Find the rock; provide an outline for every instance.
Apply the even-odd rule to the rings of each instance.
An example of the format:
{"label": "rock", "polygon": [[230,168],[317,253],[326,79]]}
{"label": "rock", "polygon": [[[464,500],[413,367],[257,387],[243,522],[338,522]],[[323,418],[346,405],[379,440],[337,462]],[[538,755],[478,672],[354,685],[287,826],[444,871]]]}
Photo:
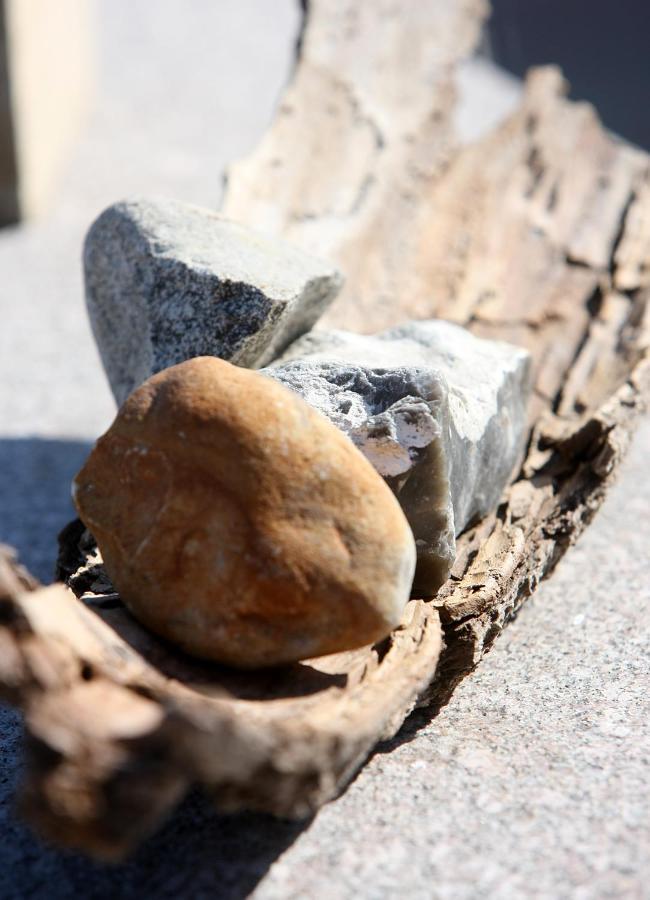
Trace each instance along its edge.
{"label": "rock", "polygon": [[113,393],[119,406],[132,390],[152,374],[187,359],[204,355],[216,356],[249,368],[261,367],[277,356],[290,342],[311,328],[340,288],[342,280],[333,267],[281,241],[259,235],[208,210],[171,201],[136,200],[115,204],[103,212],[89,230],[83,250],[86,299],[92,327]]}
{"label": "rock", "polygon": [[459,325],[433,320],[409,323],[376,336],[364,336],[341,331],[313,332],[299,340],[264,373],[293,390],[347,434],[392,488],[400,502],[416,538],[418,561],[414,590],[420,596],[432,596],[447,577],[455,556],[455,538],[466,526],[494,509],[521,453],[526,432],[526,408],[530,387],[530,360],[527,351],[505,343],[478,339]]}
{"label": "rock", "polygon": [[399,623],[410,592],[415,565],[415,548],[412,533],[395,497],[369,463],[339,430],[293,393],[270,379],[214,358],[199,358],[180,364],[152,377],[128,398],[108,432],[98,442],[74,482],[73,493],[80,516],[98,541],[107,571],[125,603],[144,624],[192,654],[240,667],[268,666],[353,648],[382,639]]}

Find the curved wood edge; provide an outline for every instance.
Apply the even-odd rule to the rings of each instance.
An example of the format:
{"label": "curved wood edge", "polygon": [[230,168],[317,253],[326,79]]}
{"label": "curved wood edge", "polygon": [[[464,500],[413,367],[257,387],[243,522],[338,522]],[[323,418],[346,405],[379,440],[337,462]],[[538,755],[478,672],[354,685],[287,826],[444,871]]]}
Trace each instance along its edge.
{"label": "curved wood edge", "polygon": [[[306,817],[341,790],[379,740],[393,735],[431,678],[441,649],[441,626],[422,601],[411,601],[403,625],[381,646],[316,660],[290,672],[235,673],[177,656],[172,677],[159,664],[159,655],[175,653],[135,623],[122,607],[104,609],[81,603],[68,587],[54,586],[0,598],[0,697],[24,710],[27,739],[27,775],[21,801],[22,810],[43,834],[58,843],[79,847],[101,858],[117,859],[157,826],[193,783],[208,787],[222,809],[255,808],[288,817]],[[301,694],[300,683],[320,665],[322,684]],[[287,678],[293,690],[287,697],[276,686]]]}

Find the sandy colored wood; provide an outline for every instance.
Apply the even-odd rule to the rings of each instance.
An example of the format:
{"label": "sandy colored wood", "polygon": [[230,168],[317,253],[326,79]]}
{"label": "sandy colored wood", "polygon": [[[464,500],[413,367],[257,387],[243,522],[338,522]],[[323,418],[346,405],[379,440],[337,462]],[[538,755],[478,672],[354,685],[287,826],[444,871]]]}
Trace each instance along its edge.
{"label": "sandy colored wood", "polygon": [[29,771],[22,793],[22,810],[45,835],[56,842],[81,848],[103,858],[119,858],[159,823],[193,783],[208,786],[223,809],[268,809],[281,816],[306,816],[335,794],[367,756],[377,740],[393,736],[429,681],[442,646],[439,618],[419,600],[409,602],[403,625],[380,645],[259,673],[244,673],[194,661],[171,648],[134,621],[91,561],[91,565],[71,579],[83,602],[64,584],[0,597],[0,686],[3,698],[25,710]]}
{"label": "sandy colored wood", "polygon": [[[394,733],[415,702],[442,705],[596,512],[630,439],[650,384],[647,245],[650,202],[649,157],[606,136],[591,107],[566,102],[562,78],[551,68],[530,77],[521,106],[507,122],[474,146],[454,150],[450,124],[452,63],[475,39],[481,4],[439,0],[417,6],[438,25],[430,30],[408,16],[386,16],[398,3],[358,4],[349,0],[323,0],[312,9],[299,64],[271,129],[253,157],[233,169],[225,211],[251,224],[266,224],[304,246],[328,251],[347,273],[347,289],[326,323],[370,331],[409,317],[439,315],[464,324],[479,334],[507,338],[532,350],[536,374],[530,441],[521,472],[497,512],[461,538],[452,577],[434,602],[412,601],[406,622],[385,645],[272,672],[242,675],[194,663],[155,639],[132,620],[107,582],[91,540],[76,523],[62,535],[61,570],[72,586],[9,592],[0,603],[0,683],[5,697],[25,708],[30,751],[23,808],[51,837],[100,855],[118,857],[155,826],[192,782],[206,785],[222,807],[264,809],[279,815],[304,815],[339,792],[378,740]],[[335,14],[348,24],[334,31],[329,27]],[[441,620],[445,645],[439,662]]]}

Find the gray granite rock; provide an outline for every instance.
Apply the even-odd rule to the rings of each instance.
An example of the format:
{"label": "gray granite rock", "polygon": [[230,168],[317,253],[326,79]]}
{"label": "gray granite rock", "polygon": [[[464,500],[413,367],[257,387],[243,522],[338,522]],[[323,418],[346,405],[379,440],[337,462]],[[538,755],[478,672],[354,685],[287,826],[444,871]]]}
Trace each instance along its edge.
{"label": "gray granite rock", "polygon": [[264,365],[313,325],[340,288],[342,279],[332,266],[281,241],[262,236],[202,208],[175,202],[138,199],[109,206],[92,225],[85,242],[84,263],[86,298],[92,327],[114,396],[120,405],[132,390],[152,374],[189,358],[204,355],[216,356],[251,369]]}
{"label": "gray granite rock", "polygon": [[460,326],[433,320],[409,323],[376,336],[364,336],[341,331],[313,332],[296,341],[265,373],[291,388],[345,432],[387,481],[399,499],[413,531],[418,549],[418,565],[414,589],[419,595],[432,595],[447,577],[455,556],[455,535],[495,507],[523,448],[530,381],[530,363],[527,351],[505,343],[478,339]]}

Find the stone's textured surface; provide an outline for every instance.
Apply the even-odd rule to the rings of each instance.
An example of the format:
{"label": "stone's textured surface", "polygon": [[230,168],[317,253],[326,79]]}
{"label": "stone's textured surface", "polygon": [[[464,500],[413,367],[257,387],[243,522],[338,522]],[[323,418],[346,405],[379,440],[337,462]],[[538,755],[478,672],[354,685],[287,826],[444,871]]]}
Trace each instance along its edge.
{"label": "stone's textured surface", "polygon": [[455,537],[470,523],[494,508],[523,448],[526,420],[526,405],[530,387],[529,355],[526,351],[505,343],[481,340],[464,329],[446,322],[432,320],[405,324],[376,336],[363,336],[341,331],[314,332],[298,340],[265,372],[298,393],[348,435],[394,490],[412,527],[418,549],[418,567],[414,590],[425,595],[434,593],[447,577],[455,556]]}
{"label": "stone's textured surface", "polygon": [[112,205],[92,225],[85,242],[84,265],[87,304],[95,337],[116,400],[120,405],[132,390],[154,373],[195,356],[214,355],[252,369],[267,364],[293,340],[309,329],[338,292],[342,280],[333,267],[281,241],[262,236],[202,208],[170,201],[135,200]]}
{"label": "stone's textured surface", "polygon": [[107,434],[101,438],[75,481],[75,500],[81,516],[98,541],[111,579],[132,612],[153,630],[196,655],[243,667],[271,665],[358,647],[383,638],[399,623],[410,591],[415,564],[414,539],[398,503],[369,463],[337,429],[294,394],[270,380],[221,360],[206,357],[185,362],[151,378],[128,398]]}
{"label": "stone's textured surface", "polygon": [[0,4],[0,224],[5,225],[40,215],[46,210],[69,157],[73,151],[90,105],[93,68],[93,23],[89,4],[84,0],[64,0],[56,4],[44,3],[40,0],[3,0]]}

